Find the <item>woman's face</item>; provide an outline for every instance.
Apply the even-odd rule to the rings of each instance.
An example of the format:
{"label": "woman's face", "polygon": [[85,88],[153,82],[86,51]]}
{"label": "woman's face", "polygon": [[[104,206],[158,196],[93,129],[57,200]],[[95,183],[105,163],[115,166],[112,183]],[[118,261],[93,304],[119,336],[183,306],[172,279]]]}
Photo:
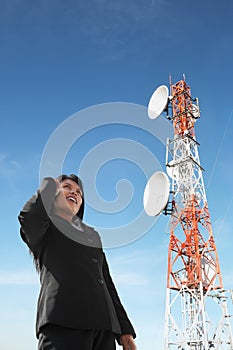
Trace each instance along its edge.
{"label": "woman's face", "polygon": [[66,179],[61,182],[59,186],[59,190],[54,203],[56,210],[62,210],[66,212],[72,212],[73,216],[77,214],[82,204],[82,196],[83,196],[82,192],[80,188],[76,182],[70,179]]}

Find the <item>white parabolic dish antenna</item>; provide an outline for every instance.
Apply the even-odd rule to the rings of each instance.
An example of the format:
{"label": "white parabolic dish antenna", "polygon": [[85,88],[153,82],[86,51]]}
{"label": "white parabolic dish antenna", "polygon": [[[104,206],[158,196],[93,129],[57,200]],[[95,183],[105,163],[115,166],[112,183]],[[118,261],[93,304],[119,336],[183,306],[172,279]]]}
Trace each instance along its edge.
{"label": "white parabolic dish antenna", "polygon": [[178,178],[178,170],[177,166],[174,166],[174,160],[171,160],[166,167],[167,173],[170,178],[175,179],[173,178]]}
{"label": "white parabolic dish antenna", "polygon": [[164,110],[167,105],[169,92],[167,86],[163,85],[161,85],[155,90],[150,99],[148,106],[148,115],[150,119],[154,119],[158,117]]}
{"label": "white parabolic dish antenna", "polygon": [[[192,116],[194,119],[195,122],[200,116],[200,112],[198,106],[194,104],[191,105],[191,110]],[[190,117],[190,112],[189,115]]]}
{"label": "white parabolic dish antenna", "polygon": [[168,202],[170,189],[170,184],[169,180],[167,176],[164,172],[156,172],[151,176],[146,185],[144,192],[143,202],[145,211],[149,216],[156,216],[160,214],[165,208]]}

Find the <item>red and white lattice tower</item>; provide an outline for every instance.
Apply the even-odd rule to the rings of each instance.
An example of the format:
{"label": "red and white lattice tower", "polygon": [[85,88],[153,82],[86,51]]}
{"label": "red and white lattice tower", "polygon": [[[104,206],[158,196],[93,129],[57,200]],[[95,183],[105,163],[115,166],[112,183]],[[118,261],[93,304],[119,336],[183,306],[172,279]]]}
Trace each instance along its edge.
{"label": "red and white lattice tower", "polygon": [[227,305],[229,300],[227,294],[223,287],[217,251],[212,230],[208,206],[202,174],[203,169],[200,163],[198,152],[198,143],[195,135],[194,124],[199,115],[198,99],[192,99],[190,88],[184,79],[170,86],[169,104],[171,109],[171,118],[174,129],[174,140],[168,140],[166,160],[168,173],[172,177],[171,200],[170,240],[168,251],[168,262],[165,329],[165,350],[169,349],[190,350],[233,349],[233,342],[230,319]]}

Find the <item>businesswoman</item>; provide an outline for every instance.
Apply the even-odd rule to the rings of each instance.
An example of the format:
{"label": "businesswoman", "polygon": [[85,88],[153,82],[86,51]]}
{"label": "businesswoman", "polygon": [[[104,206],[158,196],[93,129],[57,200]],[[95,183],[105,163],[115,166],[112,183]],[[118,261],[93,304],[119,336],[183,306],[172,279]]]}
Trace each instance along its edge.
{"label": "businesswoman", "polygon": [[84,195],[82,182],[75,174],[61,175],[57,179],[45,178],[36,194],[32,196],[24,206],[19,215],[21,237],[28,246],[33,257],[40,276],[41,287],[37,305],[36,334],[38,341],[38,350],[115,350],[117,341],[126,350],[136,350],[134,339],[136,335],[133,327],[121,302],[111,277],[105,255],[103,251],[99,234],[92,228],[83,223],[84,205]]}

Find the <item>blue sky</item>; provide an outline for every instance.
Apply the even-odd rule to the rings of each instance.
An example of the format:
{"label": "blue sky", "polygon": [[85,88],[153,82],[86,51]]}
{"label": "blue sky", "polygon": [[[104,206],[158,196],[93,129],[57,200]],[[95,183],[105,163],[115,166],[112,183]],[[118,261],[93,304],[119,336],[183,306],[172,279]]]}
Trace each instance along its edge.
{"label": "blue sky", "polygon": [[[0,18],[1,134],[0,163],[1,202],[0,295],[0,348],[6,350],[31,350],[36,348],[34,328],[36,302],[39,288],[38,280],[26,247],[19,237],[18,213],[24,203],[35,191],[39,184],[40,161],[46,145],[54,131],[71,116],[88,107],[116,102],[146,107],[152,92],[161,84],[169,85],[169,73],[173,82],[180,80],[184,74],[194,96],[200,98],[201,118],[196,124],[196,136],[200,144],[199,153],[204,172],[207,196],[225,287],[232,288],[233,275],[232,266],[232,213],[233,207],[232,167],[233,111],[232,99],[233,83],[232,71],[233,53],[233,26],[232,22],[233,4],[232,0],[213,1],[129,0],[56,1],[2,0]],[[159,220],[153,219],[151,229],[144,233],[138,224],[135,239],[122,246],[106,249],[111,270],[121,298],[130,316],[138,334],[137,343],[140,349],[162,349],[168,240],[167,226],[168,218],[162,215]],[[125,225],[142,211],[142,197],[146,179],[142,169],[146,160],[138,154],[138,161],[130,161],[130,152],[124,160],[116,156],[97,171],[96,188],[105,201],[114,201],[117,197],[116,183],[123,178],[132,183],[133,196],[128,206],[115,215],[107,212],[99,212],[87,204],[85,221],[93,226],[114,227]],[[64,165],[66,172],[76,172],[85,156],[100,143],[113,139],[131,141],[126,147],[139,144],[155,156],[149,172],[165,165],[165,148],[155,135],[157,124],[145,122],[151,130],[135,127],[135,119],[127,125],[119,119],[108,117],[110,122],[90,130],[72,145]],[[81,127],[87,122],[81,111],[78,121]],[[95,118],[95,108],[88,116]],[[90,180],[83,178],[84,184]]]}

